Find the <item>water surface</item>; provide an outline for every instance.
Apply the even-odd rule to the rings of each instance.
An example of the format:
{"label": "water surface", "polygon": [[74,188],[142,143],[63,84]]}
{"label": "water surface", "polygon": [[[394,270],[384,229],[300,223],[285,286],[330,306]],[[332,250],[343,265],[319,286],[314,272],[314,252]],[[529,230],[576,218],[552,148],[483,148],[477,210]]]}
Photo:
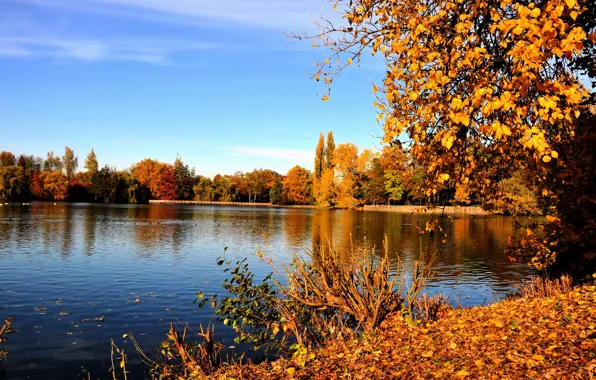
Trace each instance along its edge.
{"label": "water surface", "polygon": [[[435,275],[428,292],[446,294],[455,302],[467,306],[493,302],[511,290],[511,283],[534,274],[528,267],[510,263],[503,253],[509,235],[514,234],[512,219],[499,216],[466,216],[444,225],[447,236],[446,243],[441,235],[419,237],[416,227],[424,227],[428,217],[423,215],[376,212],[287,209],[261,209],[168,205],[104,205],[33,203],[29,205],[12,205],[0,207],[0,319],[15,315],[14,328],[20,332],[10,337],[6,379],[52,379],[85,378],[88,370],[94,378],[110,379],[110,338],[130,353],[133,379],[144,377],[129,341],[122,335],[131,331],[149,352],[158,345],[172,321],[188,322],[193,326],[214,320],[210,308],[198,309],[192,302],[198,289],[208,294],[220,293],[224,276],[215,262],[227,246],[227,259],[247,258],[252,269],[260,279],[272,270],[253,254],[257,247],[277,262],[287,261],[295,251],[299,253],[329,239],[345,246],[381,246],[386,235],[391,253],[398,254],[408,264],[419,257],[421,251],[436,254]],[[232,344],[233,331],[218,325],[219,337]]]}

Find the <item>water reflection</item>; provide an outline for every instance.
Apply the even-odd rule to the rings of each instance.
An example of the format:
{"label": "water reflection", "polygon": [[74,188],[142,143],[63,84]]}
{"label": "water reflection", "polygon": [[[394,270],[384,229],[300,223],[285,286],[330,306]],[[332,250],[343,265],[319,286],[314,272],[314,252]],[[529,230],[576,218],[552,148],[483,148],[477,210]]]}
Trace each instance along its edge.
{"label": "water reflection", "polygon": [[[390,252],[409,263],[418,258],[421,252],[437,254],[436,276],[431,286],[431,292],[444,292],[466,305],[479,304],[507,293],[510,283],[533,273],[527,267],[510,263],[503,253],[508,235],[516,233],[510,219],[502,217],[467,217],[443,223],[447,241],[439,235],[419,237],[417,230],[429,220],[425,215],[372,212],[288,209],[264,209],[173,206],[100,205],[33,203],[29,206],[13,205],[0,207],[0,313],[16,315],[16,328],[21,332],[11,343],[11,372],[14,378],[57,378],[74,377],[80,367],[93,368],[94,377],[110,378],[104,362],[108,349],[105,343],[130,331],[143,333],[143,342],[158,344],[171,320],[187,321],[195,325],[209,322],[211,310],[197,310],[192,302],[199,287],[208,294],[220,292],[224,276],[215,262],[227,246],[226,258],[234,260],[246,257],[257,278],[263,277],[272,270],[252,253],[257,247],[278,262],[289,260],[293,254],[331,240],[344,247],[381,247],[386,235]],[[80,323],[84,318],[105,315],[105,323]],[[78,356],[61,355],[48,359],[48,352],[70,352],[75,350]],[[227,338],[231,331],[220,329]]]}

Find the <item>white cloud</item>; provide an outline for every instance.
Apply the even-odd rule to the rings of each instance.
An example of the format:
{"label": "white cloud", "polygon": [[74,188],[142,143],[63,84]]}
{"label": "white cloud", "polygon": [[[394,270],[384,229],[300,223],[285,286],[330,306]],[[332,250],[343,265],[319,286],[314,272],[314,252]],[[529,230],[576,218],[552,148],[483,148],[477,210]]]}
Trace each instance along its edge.
{"label": "white cloud", "polygon": [[277,148],[249,147],[239,146],[235,146],[231,147],[223,147],[223,149],[234,152],[238,155],[243,156],[252,156],[273,158],[303,163],[310,163],[314,158],[314,151],[308,150]]}
{"label": "white cloud", "polygon": [[209,49],[215,48],[215,45],[210,44],[190,43],[182,41],[164,40],[125,39],[93,38],[82,38],[59,36],[47,36],[35,33],[22,36],[0,36],[0,56],[11,57],[47,57],[68,58],[86,61],[115,60],[124,61],[136,61],[155,64],[167,64],[169,60],[169,55],[176,52]]}
{"label": "white cloud", "polygon": [[[311,20],[313,15],[319,17],[325,0],[77,0],[18,0],[19,3],[27,3],[42,7],[66,9],[67,10],[137,18],[152,19],[156,21],[191,23],[211,23],[218,22],[222,28],[233,27],[239,23],[251,26],[277,29],[287,31],[299,31],[312,26]],[[232,24],[220,24],[225,21],[232,22]]]}

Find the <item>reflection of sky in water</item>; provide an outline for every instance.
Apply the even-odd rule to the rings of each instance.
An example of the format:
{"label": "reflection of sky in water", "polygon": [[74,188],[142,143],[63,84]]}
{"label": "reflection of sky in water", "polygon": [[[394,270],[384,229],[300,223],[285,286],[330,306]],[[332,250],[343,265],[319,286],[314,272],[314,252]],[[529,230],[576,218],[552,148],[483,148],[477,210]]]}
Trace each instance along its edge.
{"label": "reflection of sky in water", "polygon": [[[198,288],[209,294],[220,292],[224,277],[215,261],[228,246],[226,257],[234,260],[246,258],[259,280],[272,270],[253,254],[257,247],[277,263],[288,261],[293,253],[299,253],[329,239],[344,247],[376,246],[379,250],[386,235],[391,254],[399,254],[407,266],[417,259],[421,250],[427,254],[436,254],[435,276],[428,291],[445,293],[464,306],[491,302],[508,292],[510,283],[533,273],[527,267],[509,263],[503,252],[508,236],[515,233],[510,219],[496,216],[465,217],[443,225],[449,238],[444,244],[440,236],[419,238],[416,226],[423,227],[428,218],[421,215],[349,211],[225,208],[181,206],[77,205],[34,203],[29,206],[4,206],[0,210],[0,318],[15,314],[15,328],[21,332],[11,337],[8,379],[24,377],[55,379],[75,377],[82,366],[92,370],[93,377],[109,378],[109,342],[112,337],[130,352],[134,351],[129,343],[119,337],[130,331],[151,350],[163,337],[170,321],[186,321],[195,327],[212,319],[210,308],[198,310],[192,302]],[[222,326],[219,331],[230,343],[232,331]],[[93,320],[104,315],[104,323]]]}

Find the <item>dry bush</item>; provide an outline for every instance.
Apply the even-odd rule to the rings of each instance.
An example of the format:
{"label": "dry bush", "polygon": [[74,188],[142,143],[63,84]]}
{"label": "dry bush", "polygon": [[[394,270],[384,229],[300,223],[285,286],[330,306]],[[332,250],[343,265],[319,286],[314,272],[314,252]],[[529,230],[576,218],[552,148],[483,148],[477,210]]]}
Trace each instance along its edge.
{"label": "dry bush", "polygon": [[514,296],[519,297],[544,298],[563,293],[569,292],[573,285],[573,280],[568,276],[564,275],[556,279],[550,279],[542,277],[532,277],[532,278],[513,285],[514,289],[515,289]]}
{"label": "dry bush", "polygon": [[288,279],[287,285],[278,284],[282,294],[294,300],[299,304],[314,310],[323,310],[330,309],[342,313],[354,319],[360,327],[369,332],[377,327],[389,313],[403,310],[412,318],[415,301],[419,293],[429,280],[432,274],[429,263],[419,260],[414,262],[414,267],[410,274],[399,257],[395,260],[390,260],[387,241],[385,242],[382,257],[378,258],[373,248],[352,249],[346,252],[332,244],[318,246],[315,251],[309,252],[306,258],[295,255],[292,265],[286,268]]}
{"label": "dry bush", "polygon": [[421,295],[423,296],[417,298],[414,302],[414,308],[417,319],[425,323],[438,320],[449,308],[448,301],[448,297],[441,295],[437,295],[430,297],[426,294]]}
{"label": "dry bush", "polygon": [[191,342],[186,342],[188,329],[185,325],[180,332],[171,322],[169,332],[161,345],[160,350],[161,356],[154,358],[150,358],[147,354],[146,355],[132,336],[131,339],[137,350],[140,354],[144,362],[149,366],[151,378],[158,379],[194,379],[203,378],[213,372],[220,366],[222,359],[223,344],[214,340],[214,326],[209,326],[205,329],[200,324],[200,331],[196,336],[202,339],[203,343]]}

